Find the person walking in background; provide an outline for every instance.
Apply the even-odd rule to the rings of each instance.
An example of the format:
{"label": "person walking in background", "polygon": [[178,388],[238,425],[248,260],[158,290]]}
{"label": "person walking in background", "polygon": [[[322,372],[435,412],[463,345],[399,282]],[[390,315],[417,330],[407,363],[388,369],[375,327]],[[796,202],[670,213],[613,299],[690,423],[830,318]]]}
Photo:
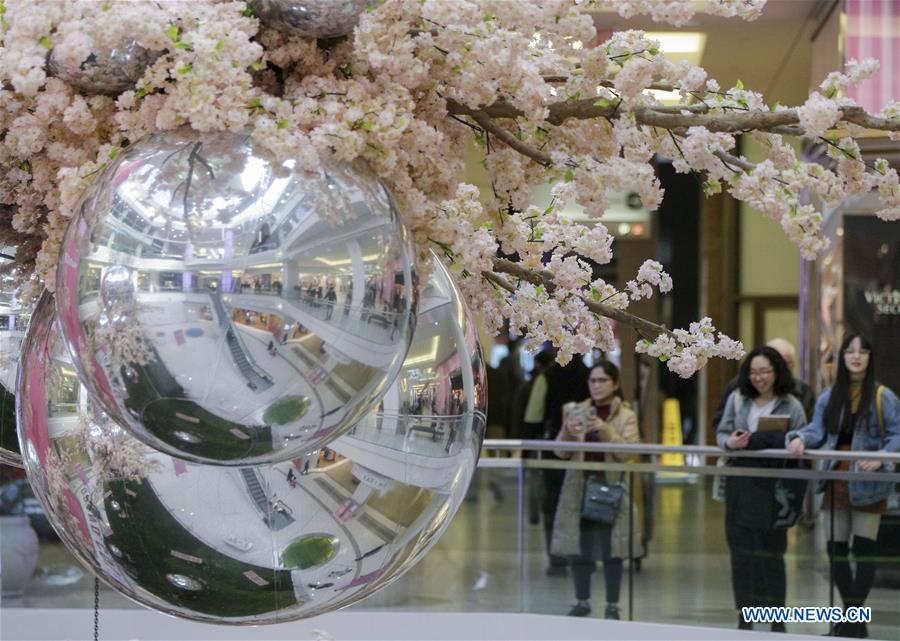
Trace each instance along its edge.
{"label": "person walking in background", "polygon": [[[725,488],[725,531],[731,557],[731,570],[735,604],[739,612],[739,629],[752,629],[752,623],[745,621],[740,608],[754,606],[784,606],[786,593],[784,555],[787,544],[787,529],[778,522],[779,505],[776,499],[776,478],[729,476]],[[737,388],[728,396],[723,416],[716,433],[718,445],[726,450],[782,448],[785,430],[763,431],[759,429],[760,419],[769,415],[788,416],[788,429],[800,429],[805,423],[804,407],[790,394],[793,379],[783,358],[775,349],[766,346],[753,349],[741,363]],[[732,465],[747,467],[778,467],[780,462],[763,459],[736,458]],[[783,623],[772,623],[772,631],[784,632],[785,628]]]}
{"label": "person walking in background", "polygon": [[[526,469],[529,509],[529,513],[533,515],[533,523],[537,524],[542,520],[549,565],[546,571],[548,576],[567,576],[568,561],[566,557],[552,554],[550,550],[554,517],[564,471],[555,469]],[[525,386],[528,392],[523,419],[523,433],[520,437],[529,440],[546,438],[544,430],[549,382],[549,373],[555,366],[555,350],[545,349],[535,356],[532,380]],[[549,502],[544,475],[548,474],[558,477],[553,483],[556,489]]]}
{"label": "person walking in background", "polygon": [[[900,452],[900,403],[895,393],[875,380],[874,356],[870,341],[858,334],[848,334],[842,342],[834,385],[823,392],[817,403],[812,421],[802,429],[789,432],[786,437],[787,448],[793,455],[802,456],[807,449],[822,447],[847,451]],[[893,483],[864,480],[836,481],[828,481],[823,506],[828,511],[827,522],[833,524],[827,546],[834,581],[845,607],[864,606],[874,581],[876,568],[876,544],[881,517],[885,512]],[[837,623],[833,631],[836,636],[863,638],[868,635],[865,623]],[[863,460],[854,465],[857,472],[873,472],[886,468],[880,460]],[[849,461],[828,460],[825,469],[849,470],[852,466]],[[856,563],[855,575],[850,563],[851,549]]]}
{"label": "person walking in background", "polygon": [[[623,570],[623,559],[641,556],[640,518],[636,508],[630,510],[627,490],[621,500],[613,524],[608,524],[582,518],[581,513],[585,486],[590,479],[613,485],[621,483],[622,473],[568,469],[565,475],[554,522],[552,552],[572,555],[571,565],[577,602],[569,612],[569,616],[588,616],[591,611],[591,576],[595,569],[598,556],[602,559],[607,601],[605,619],[620,619],[619,601]],[[561,441],[629,443],[639,442],[637,416],[623,401],[618,367],[609,362],[602,362],[589,371],[589,397],[582,402],[568,404],[563,408],[562,427],[557,438]],[[577,461],[610,462],[627,462],[635,458],[629,454],[579,453],[575,454],[560,452],[561,457]],[[629,514],[633,519],[629,524]]]}

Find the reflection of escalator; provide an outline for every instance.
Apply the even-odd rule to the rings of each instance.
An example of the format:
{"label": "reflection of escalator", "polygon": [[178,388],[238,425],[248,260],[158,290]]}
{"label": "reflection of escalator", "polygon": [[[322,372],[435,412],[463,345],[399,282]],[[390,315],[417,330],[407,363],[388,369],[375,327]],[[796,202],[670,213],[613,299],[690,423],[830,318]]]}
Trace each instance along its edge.
{"label": "reflection of escalator", "polygon": [[211,291],[210,295],[219,320],[219,326],[226,330],[226,340],[235,365],[247,381],[248,386],[255,391],[264,391],[273,385],[271,377],[258,366],[252,359],[235,330],[218,291]]}
{"label": "reflection of escalator", "polygon": [[263,520],[271,530],[280,530],[294,522],[293,518],[285,512],[280,501],[270,501],[258,478],[256,471],[250,468],[241,468],[241,473],[251,498],[263,516]]}

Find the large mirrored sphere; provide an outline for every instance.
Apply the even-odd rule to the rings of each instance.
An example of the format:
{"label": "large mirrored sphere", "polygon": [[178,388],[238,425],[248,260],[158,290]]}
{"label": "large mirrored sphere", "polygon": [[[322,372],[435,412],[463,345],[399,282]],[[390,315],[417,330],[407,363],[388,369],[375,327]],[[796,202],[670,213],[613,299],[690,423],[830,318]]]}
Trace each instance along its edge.
{"label": "large mirrored sphere", "polygon": [[202,134],[186,129],[154,135],[123,152],[91,187],[65,235],[57,279],[58,304],[65,334],[80,373],[106,413],[152,447],[191,461],[232,465],[281,461],[318,448],[357,422],[377,401],[396,376],[407,352],[414,328],[417,287],[413,255],[407,233],[384,186],[365,165],[323,161],[317,173],[299,171],[292,160],[277,162],[247,136],[230,133]]}
{"label": "large mirrored sphere", "polygon": [[4,281],[0,287],[0,463],[21,467],[21,460],[16,432],[15,403],[15,384],[19,365],[21,344],[24,337],[31,309],[23,307],[16,299],[13,287]]}
{"label": "large mirrored sphere", "polygon": [[49,297],[38,306],[25,343],[19,419],[24,461],[32,486],[65,545],[106,583],[144,605],[182,617],[214,623],[272,623],[321,614],[355,602],[385,586],[411,567],[442,534],[463,498],[474,470],[484,428],[484,371],[472,327],[450,283],[441,274],[429,290],[429,311],[420,319],[416,342],[394,393],[384,401],[390,407],[324,448],[284,463],[236,468],[189,463],[149,448],[110,421],[92,412],[88,393],[79,383]]}
{"label": "large mirrored sphere", "polygon": [[378,5],[377,0],[249,0],[248,5],[263,24],[289,35],[307,38],[332,38],[347,35],[355,28],[361,15],[368,7]]}
{"label": "large mirrored sphere", "polygon": [[133,42],[128,42],[108,52],[93,52],[78,65],[66,64],[60,61],[55,51],[51,51],[48,61],[48,74],[56,77],[82,91],[93,94],[116,96],[130,89],[134,89],[137,82],[161,53],[149,51]]}

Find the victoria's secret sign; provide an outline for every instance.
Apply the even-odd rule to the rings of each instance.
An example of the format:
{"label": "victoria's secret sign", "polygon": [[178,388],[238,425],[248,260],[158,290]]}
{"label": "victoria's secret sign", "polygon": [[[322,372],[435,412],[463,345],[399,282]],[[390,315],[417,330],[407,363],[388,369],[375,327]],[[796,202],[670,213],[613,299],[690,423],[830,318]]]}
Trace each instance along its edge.
{"label": "victoria's secret sign", "polygon": [[900,315],[900,290],[894,289],[884,291],[868,290],[865,293],[865,300],[874,310],[877,315]]}

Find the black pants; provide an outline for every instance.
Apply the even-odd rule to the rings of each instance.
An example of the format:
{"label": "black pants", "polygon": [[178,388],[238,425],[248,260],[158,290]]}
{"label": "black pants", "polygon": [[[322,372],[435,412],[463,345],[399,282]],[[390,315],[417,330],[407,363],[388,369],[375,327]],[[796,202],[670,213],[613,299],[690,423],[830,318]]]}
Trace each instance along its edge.
{"label": "black pants", "polygon": [[573,559],[571,564],[575,587],[575,595],[577,600],[589,600],[591,591],[591,574],[596,570],[596,552],[599,547],[602,555],[606,592],[606,601],[611,604],[618,603],[623,573],[623,559],[612,557],[612,526],[581,519],[580,524],[580,545],[581,555]]}
{"label": "black pants", "polygon": [[735,604],[737,608],[753,606],[785,606],[786,583],[784,557],[787,545],[787,529],[748,528],[738,525],[726,517],[726,537],[731,555],[731,570]]}

